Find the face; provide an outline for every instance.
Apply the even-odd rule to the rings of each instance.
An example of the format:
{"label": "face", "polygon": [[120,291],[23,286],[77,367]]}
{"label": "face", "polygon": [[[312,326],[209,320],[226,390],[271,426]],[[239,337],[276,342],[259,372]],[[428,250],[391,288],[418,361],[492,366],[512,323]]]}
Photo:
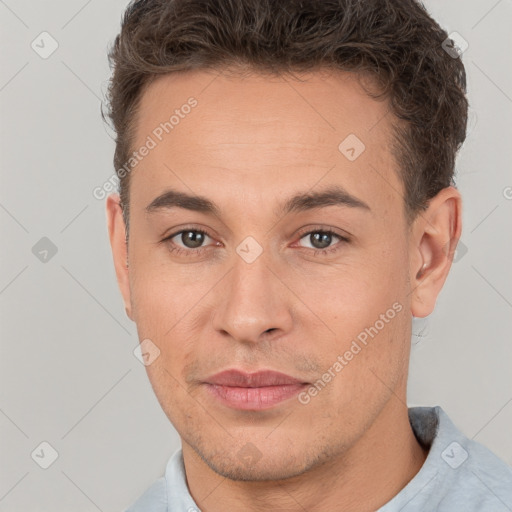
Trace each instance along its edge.
{"label": "face", "polygon": [[[392,121],[387,104],[369,98],[351,73],[313,73],[302,75],[303,82],[287,78],[229,75],[197,71],[159,78],[142,94],[135,147],[142,147],[150,137],[157,143],[132,171],[130,197],[129,267],[120,279],[128,314],[136,322],[139,338],[160,354],[146,369],[159,403],[187,446],[218,474],[237,480],[287,479],[347,452],[396,397],[405,395],[411,324],[411,243],[403,209],[403,188],[390,150]],[[233,369],[250,374],[269,369],[294,379],[283,382],[250,380],[228,385],[214,381],[217,373]],[[112,224],[122,225],[119,209],[112,214]],[[178,110],[171,129],[161,127]]]}

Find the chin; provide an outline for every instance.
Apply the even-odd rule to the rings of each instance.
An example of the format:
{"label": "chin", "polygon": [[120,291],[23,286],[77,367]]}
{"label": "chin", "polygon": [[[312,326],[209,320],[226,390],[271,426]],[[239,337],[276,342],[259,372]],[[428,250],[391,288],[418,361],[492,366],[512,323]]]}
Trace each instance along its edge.
{"label": "chin", "polygon": [[309,462],[303,456],[299,459],[292,454],[287,450],[283,453],[279,453],[274,450],[271,456],[256,452],[251,452],[254,445],[248,443],[235,453],[226,454],[226,452],[205,455],[204,453],[197,452],[203,461],[216,473],[221,476],[234,481],[272,481],[289,479],[300,475],[321,461]]}
{"label": "chin", "polygon": [[268,463],[259,467],[251,467],[239,462],[226,465],[224,460],[219,465],[218,461],[206,461],[211,469],[221,476],[234,481],[271,481],[284,480],[298,476],[304,473],[305,468],[295,468],[288,466],[284,466],[281,464],[274,465]]}

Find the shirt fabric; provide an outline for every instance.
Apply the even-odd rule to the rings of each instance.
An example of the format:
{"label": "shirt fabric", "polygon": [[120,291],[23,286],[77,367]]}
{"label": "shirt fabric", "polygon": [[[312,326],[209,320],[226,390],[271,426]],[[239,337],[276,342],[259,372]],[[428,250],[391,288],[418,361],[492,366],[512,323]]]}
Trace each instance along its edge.
{"label": "shirt fabric", "polygon": [[[468,438],[458,430],[441,407],[417,407],[409,408],[409,421],[419,442],[430,451],[421,469],[399,493],[375,512],[512,512],[512,469],[483,445]],[[191,496],[187,486],[182,453],[180,448],[170,458],[166,467],[165,476],[160,478],[129,508],[124,512],[202,512]]]}

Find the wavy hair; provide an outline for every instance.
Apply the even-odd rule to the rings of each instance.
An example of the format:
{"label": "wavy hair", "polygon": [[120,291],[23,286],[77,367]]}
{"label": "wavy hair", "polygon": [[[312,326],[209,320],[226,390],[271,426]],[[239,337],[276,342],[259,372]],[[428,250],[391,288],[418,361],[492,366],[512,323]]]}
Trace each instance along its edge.
{"label": "wavy hair", "polygon": [[[391,150],[398,165],[397,171],[404,185],[404,212],[410,223],[420,211],[427,208],[429,200],[443,188],[455,184],[453,180],[456,154],[465,139],[468,110],[465,69],[460,58],[444,50],[449,35],[429,15],[424,5],[415,0],[139,0],[130,2],[123,16],[120,32],[109,50],[108,59],[112,71],[107,96],[107,115],[116,134],[114,168],[119,170],[131,154],[139,101],[146,86],[159,75],[188,70],[237,68],[279,74],[326,69],[354,72],[361,77],[371,77],[377,91],[367,91],[371,97],[388,99],[389,110],[394,116]],[[130,173],[123,173],[119,182],[119,190],[126,226],[128,221]]]}

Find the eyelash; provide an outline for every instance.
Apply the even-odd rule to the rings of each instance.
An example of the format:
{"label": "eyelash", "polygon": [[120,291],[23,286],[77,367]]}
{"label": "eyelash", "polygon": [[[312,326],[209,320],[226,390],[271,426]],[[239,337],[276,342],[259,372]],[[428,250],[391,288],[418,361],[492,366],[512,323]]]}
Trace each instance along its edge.
{"label": "eyelash", "polygon": [[[185,228],[164,238],[161,242],[167,244],[170,252],[179,255],[184,254],[189,257],[200,256],[210,247],[206,246],[195,249],[185,249],[175,245],[170,241],[176,236],[186,232],[190,232],[199,233],[212,238],[206,230],[194,228]],[[341,241],[338,244],[324,249],[318,249],[302,248],[313,252],[314,256],[318,255],[323,256],[336,252],[340,250],[339,246],[350,242],[349,238],[344,237],[330,229],[313,229],[299,234],[299,240],[314,233],[321,233],[336,237]]]}

